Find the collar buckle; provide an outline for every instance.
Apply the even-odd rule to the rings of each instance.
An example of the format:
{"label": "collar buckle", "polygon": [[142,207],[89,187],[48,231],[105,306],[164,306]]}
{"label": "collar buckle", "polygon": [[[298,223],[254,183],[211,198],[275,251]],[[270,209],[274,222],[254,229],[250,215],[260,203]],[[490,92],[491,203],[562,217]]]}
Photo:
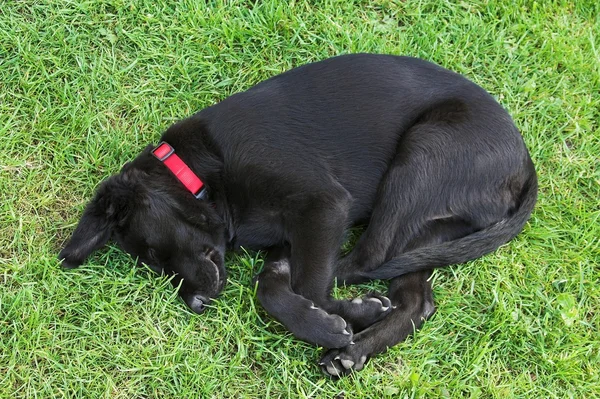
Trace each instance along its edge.
{"label": "collar buckle", "polygon": [[207,190],[206,191],[205,187],[202,187],[197,194],[193,194],[196,199],[205,199]]}
{"label": "collar buckle", "polygon": [[167,143],[163,141],[161,141],[158,145],[157,147],[152,150],[152,154],[161,162],[165,160],[169,157],[174,153],[174,148],[170,145]]}

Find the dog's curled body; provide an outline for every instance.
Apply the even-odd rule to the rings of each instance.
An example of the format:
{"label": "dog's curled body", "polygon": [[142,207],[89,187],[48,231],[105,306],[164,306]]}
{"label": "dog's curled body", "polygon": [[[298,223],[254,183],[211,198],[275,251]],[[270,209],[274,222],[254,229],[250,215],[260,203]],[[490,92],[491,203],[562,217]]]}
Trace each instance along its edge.
{"label": "dog's curled body", "polygon": [[[129,252],[159,270],[177,274],[176,284],[183,278],[182,297],[196,311],[219,292],[224,282],[223,253],[226,246],[272,250],[262,274],[258,276],[258,295],[265,308],[302,339],[334,349],[324,355],[323,368],[328,374],[341,375],[362,368],[369,357],[402,340],[435,311],[428,277],[431,269],[478,258],[508,241],[521,231],[535,204],[537,185],[535,170],[521,136],[508,114],[486,91],[460,75],[416,58],[382,55],[359,54],[342,56],[295,68],[230,97],[170,127],[162,137],[205,183],[208,190],[208,201],[196,201],[147,148],[118,174],[102,185],[61,256],[66,266],[76,266],[112,235]],[[376,278],[391,279],[388,297],[373,294],[359,300],[332,300],[330,293],[334,277],[349,283]],[[361,223],[368,225],[352,251],[340,261],[339,252],[346,228]],[[165,227],[159,232],[148,225]]]}

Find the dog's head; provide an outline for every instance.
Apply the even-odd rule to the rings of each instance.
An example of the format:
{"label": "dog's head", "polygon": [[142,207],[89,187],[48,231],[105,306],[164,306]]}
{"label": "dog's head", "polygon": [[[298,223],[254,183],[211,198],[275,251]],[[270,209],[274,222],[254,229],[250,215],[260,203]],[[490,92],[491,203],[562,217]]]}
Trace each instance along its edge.
{"label": "dog's head", "polygon": [[64,268],[73,268],[81,265],[90,254],[105,245],[112,236],[120,247],[156,272],[171,275],[173,284],[180,287],[179,293],[187,305],[196,313],[202,312],[206,304],[222,290],[226,280],[224,257],[226,243],[224,222],[208,202],[196,199],[180,187],[173,187],[177,182],[164,171],[164,167],[152,168],[152,158],[146,150],[140,157],[142,161],[126,165],[120,173],[109,178],[100,185],[93,199],[87,206],[80,221],[71,238],[59,255]]}

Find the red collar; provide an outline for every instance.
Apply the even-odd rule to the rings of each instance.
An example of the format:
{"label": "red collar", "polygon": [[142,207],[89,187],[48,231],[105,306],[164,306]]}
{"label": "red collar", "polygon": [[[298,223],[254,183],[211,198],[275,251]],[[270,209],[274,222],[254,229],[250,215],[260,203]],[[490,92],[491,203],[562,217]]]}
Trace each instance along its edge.
{"label": "red collar", "polygon": [[204,198],[206,194],[206,190],[203,182],[181,159],[174,151],[173,147],[167,143],[163,141],[157,147],[152,150],[152,154],[167,167],[188,190],[198,199]]}

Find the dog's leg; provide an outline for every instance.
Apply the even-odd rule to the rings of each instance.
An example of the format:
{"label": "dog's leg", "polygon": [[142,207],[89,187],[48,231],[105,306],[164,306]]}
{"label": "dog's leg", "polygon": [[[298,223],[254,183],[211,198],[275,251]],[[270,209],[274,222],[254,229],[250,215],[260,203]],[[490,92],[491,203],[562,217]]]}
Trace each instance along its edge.
{"label": "dog's leg", "polygon": [[296,204],[291,208],[301,210],[288,218],[289,241],[291,248],[291,259],[292,263],[291,282],[294,292],[314,301],[321,306],[330,301],[329,292],[333,276],[333,269],[348,221],[348,214],[351,203],[351,195],[339,185],[334,185],[338,192],[327,193],[301,197],[302,203]]}
{"label": "dog's leg", "polygon": [[422,187],[417,172],[413,170],[412,165],[403,165],[399,163],[399,156],[390,167],[379,186],[376,200],[369,224],[356,243],[352,251],[339,261],[336,268],[336,277],[349,283],[354,283],[350,276],[355,270],[372,270],[390,258],[389,252],[392,247],[400,251],[419,234],[418,227],[426,217],[423,209],[427,201],[425,197],[430,195],[430,187]]}
{"label": "dog's leg", "polygon": [[302,206],[293,208],[305,210],[291,219],[290,228],[292,232],[290,239],[291,249],[291,283],[294,292],[312,301],[317,306],[329,313],[341,316],[357,331],[362,329],[384,317],[391,309],[391,302],[387,297],[376,294],[372,294],[353,300],[335,300],[330,295],[333,279],[334,266],[338,255],[344,232],[347,226],[348,214],[351,201],[350,195],[341,186],[334,184],[331,191],[326,194],[317,197],[313,197]]}
{"label": "dog's leg", "polygon": [[482,229],[505,218],[511,208],[515,206],[515,195],[506,176],[513,176],[514,184],[521,179],[515,165],[493,156],[481,156],[490,152],[490,147],[499,146],[493,151],[501,151],[501,144],[485,142],[477,134],[481,128],[472,122],[468,112],[457,110],[451,106],[436,108],[420,122],[404,133],[398,144],[398,151],[380,183],[369,224],[351,252],[338,263],[336,276],[348,282],[357,282],[345,278],[357,270],[368,271],[374,270],[397,254],[405,252],[408,244],[423,234],[422,227],[435,220],[458,221],[466,225],[473,231]]}
{"label": "dog's leg", "polygon": [[[354,335],[353,341],[356,343],[340,349],[332,349],[323,356],[320,363],[324,372],[334,377],[338,377],[363,368],[366,362],[374,354],[386,351],[390,347],[402,341],[422,325],[425,320],[432,316],[435,311],[431,283],[429,279],[430,271],[411,273],[392,279],[390,285],[388,295],[393,303],[393,311],[382,320],[372,325],[368,328]],[[406,245],[405,250],[409,250],[459,238],[472,232],[472,227],[460,220],[436,220],[418,228],[421,234]]]}
{"label": "dog's leg", "polygon": [[394,310],[382,320],[359,333],[354,335],[354,344],[338,349],[332,349],[326,352],[319,363],[325,373],[336,378],[362,369],[372,355],[386,351],[390,347],[400,342],[417,329],[435,312],[435,308],[432,295],[431,284],[428,280],[430,272],[419,272],[405,275],[392,280],[388,294],[394,306]]}
{"label": "dog's leg", "polygon": [[313,302],[293,292],[290,283],[289,249],[271,249],[264,264],[263,270],[256,279],[257,286],[257,296],[262,305],[269,314],[279,321],[298,338],[310,343],[330,348],[339,348],[351,344],[352,335],[351,330],[344,319],[337,315],[328,313],[322,309],[315,306]]}

